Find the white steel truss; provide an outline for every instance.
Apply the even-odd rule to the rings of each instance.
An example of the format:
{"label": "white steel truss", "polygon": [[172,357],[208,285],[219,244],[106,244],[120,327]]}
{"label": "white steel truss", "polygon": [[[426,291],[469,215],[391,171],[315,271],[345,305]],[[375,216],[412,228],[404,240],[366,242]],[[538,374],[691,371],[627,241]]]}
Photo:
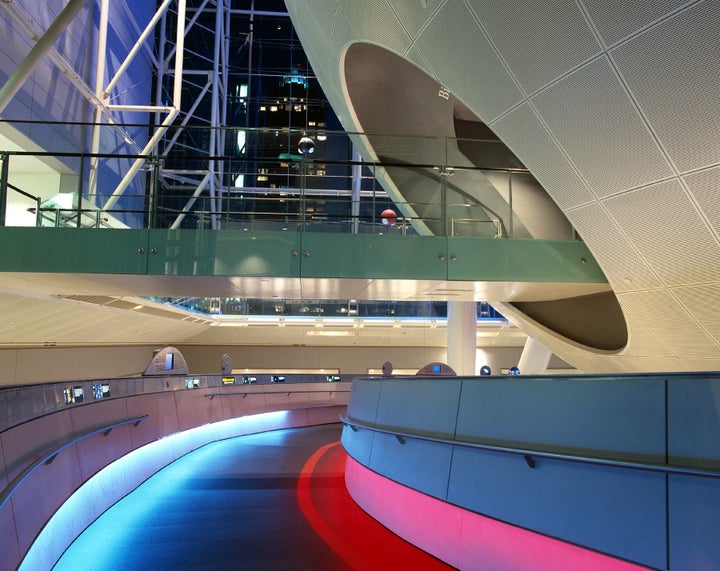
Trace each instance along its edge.
{"label": "white steel truss", "polygon": [[[162,158],[168,155],[177,143],[181,130],[209,108],[211,116],[200,118],[211,132],[207,148],[192,150],[198,154],[207,156],[206,166],[195,178],[187,176],[183,182],[193,184],[196,189],[172,226],[177,228],[197,197],[207,189],[210,195],[212,212],[218,212],[222,190],[223,165],[212,158],[219,152],[224,152],[227,109],[227,87],[231,9],[231,0],[161,0],[148,24],[141,28],[124,0],[119,1],[130,25],[137,33],[137,39],[114,75],[106,83],[108,45],[107,38],[110,0],[70,0],[44,33],[21,5],[11,0],[2,0],[0,6],[35,44],[28,55],[0,90],[0,110],[6,106],[43,57],[47,57],[70,81],[95,110],[90,152],[94,156],[102,151],[100,133],[103,123],[114,127],[134,154]],[[95,3],[99,9],[96,69],[93,86],[77,72],[55,46],[55,40],[88,2]],[[146,105],[123,104],[122,93],[113,93],[135,58],[143,50],[147,51],[155,68],[156,86],[154,101]],[[213,14],[214,29],[207,31],[214,36],[214,50],[204,59],[209,63],[205,69],[185,69],[185,36],[205,14]],[[135,142],[117,118],[119,111],[154,113],[156,126],[145,144]],[[133,162],[102,207],[106,211],[111,210],[147,162],[143,157]],[[203,77],[202,89],[187,110],[182,107],[183,85],[196,82]],[[94,202],[96,194],[98,158],[92,158],[90,165],[88,195]],[[175,17],[172,30],[167,24],[169,12]],[[160,177],[171,179],[174,174],[160,170]],[[157,38],[156,52],[149,46]],[[218,218],[214,214],[211,224],[216,227]],[[209,107],[206,97],[212,98]],[[177,128],[169,135],[170,127]]]}

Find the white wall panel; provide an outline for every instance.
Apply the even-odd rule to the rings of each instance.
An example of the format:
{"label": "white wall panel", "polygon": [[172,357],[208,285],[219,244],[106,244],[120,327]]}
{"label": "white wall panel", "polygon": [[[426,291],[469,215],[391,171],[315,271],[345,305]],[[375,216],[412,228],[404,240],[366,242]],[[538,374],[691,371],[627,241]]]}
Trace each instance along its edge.
{"label": "white wall panel", "polygon": [[720,43],[720,3],[715,1],[702,2],[625,43],[612,51],[612,55],[634,98],[675,165],[680,172],[718,163],[720,159],[720,140],[717,135],[720,130],[720,99],[717,95],[720,78],[717,47]]}
{"label": "white wall panel", "polygon": [[720,192],[717,191],[720,187],[720,167],[716,167],[687,175],[682,178],[691,195],[697,203],[706,219],[715,233],[720,235]]}
{"label": "white wall panel", "polygon": [[655,337],[679,357],[686,354],[697,356],[717,352],[720,348],[692,317],[690,313],[679,304],[669,291],[664,290],[625,293],[618,296],[624,310],[629,311],[638,321],[642,322]]}
{"label": "white wall panel", "polygon": [[598,53],[600,48],[575,1],[571,0],[556,0],[552,2],[499,2],[487,0],[470,0],[470,4],[480,20],[487,34],[527,94],[531,93]]}
{"label": "white wall panel", "polygon": [[620,226],[643,258],[666,285],[674,285],[709,282],[719,280],[720,252],[717,240],[700,216],[699,212],[677,180],[672,180],[609,198],[603,202],[614,221]]}
{"label": "white wall panel", "polygon": [[607,196],[670,176],[672,172],[653,138],[611,68],[605,57],[594,61],[556,83],[532,98],[532,102],[552,133],[557,137],[566,153],[598,197]]}
{"label": "white wall panel", "polygon": [[405,31],[411,38],[415,38],[419,32],[427,23],[431,17],[441,4],[447,0],[425,0],[418,2],[418,0],[390,0],[389,3],[392,10],[398,17]]}
{"label": "white wall panel", "polygon": [[351,25],[358,35],[366,41],[384,46],[388,49],[397,53],[404,53],[412,42],[386,0],[365,0],[361,2],[353,0],[340,0],[346,14]]}
{"label": "white wall panel", "polygon": [[717,310],[720,306],[720,283],[679,287],[672,290],[674,295],[685,308],[693,315],[705,315],[703,322],[703,326],[708,333],[714,338],[717,343],[720,343],[720,314]]}
{"label": "white wall panel", "polygon": [[688,2],[684,0],[634,0],[630,2],[623,0],[581,0],[581,3],[589,14],[594,25],[601,35],[605,45],[610,45],[624,38],[628,35],[650,24],[655,20],[662,17],[672,10]]}
{"label": "white wall panel", "polygon": [[518,156],[522,156],[524,163],[562,209],[568,209],[595,200],[595,197],[562,152],[529,104],[525,103],[491,124],[492,128],[509,148]]}
{"label": "white wall panel", "polygon": [[520,101],[522,96],[514,81],[481,30],[473,15],[462,2],[448,2],[439,11],[417,39],[415,44],[437,75],[437,79],[470,108],[485,122],[489,122]]}
{"label": "white wall panel", "polygon": [[595,203],[567,212],[568,217],[573,225],[579,230],[581,236],[588,244],[594,256],[608,277],[615,292],[631,291],[642,289],[659,287],[661,283],[627,237],[621,230],[617,222],[611,218],[601,204]]}

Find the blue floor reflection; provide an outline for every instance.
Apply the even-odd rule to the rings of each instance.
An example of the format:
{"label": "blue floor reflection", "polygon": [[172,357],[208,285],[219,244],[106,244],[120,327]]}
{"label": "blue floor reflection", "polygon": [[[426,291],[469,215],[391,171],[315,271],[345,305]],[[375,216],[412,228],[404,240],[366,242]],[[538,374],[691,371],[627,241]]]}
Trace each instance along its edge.
{"label": "blue floor reflection", "polygon": [[341,425],[324,426],[276,431],[213,443],[182,458],[158,473],[99,517],[69,548],[54,568],[58,571],[202,570],[344,570],[349,568],[314,533],[298,509],[296,498],[297,475],[308,457],[319,447],[340,439]]}

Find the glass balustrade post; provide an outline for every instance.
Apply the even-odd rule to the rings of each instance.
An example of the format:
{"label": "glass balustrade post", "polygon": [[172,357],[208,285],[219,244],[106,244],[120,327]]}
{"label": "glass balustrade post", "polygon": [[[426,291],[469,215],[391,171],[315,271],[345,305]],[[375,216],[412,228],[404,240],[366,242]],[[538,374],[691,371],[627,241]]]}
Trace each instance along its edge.
{"label": "glass balustrade post", "polygon": [[440,182],[440,218],[441,226],[440,230],[442,236],[448,236],[447,219],[448,215],[447,200],[447,173],[445,165],[439,168]]}
{"label": "glass balustrade post", "polygon": [[[441,176],[441,198],[442,202],[441,205],[442,227],[441,225],[442,236],[448,236],[448,203],[447,180],[449,171],[448,158],[448,138],[443,138],[444,156],[443,165],[440,170]],[[451,235],[454,231],[454,228],[450,228]]]}
{"label": "glass balustrade post", "polygon": [[372,173],[373,177],[372,190],[372,233],[376,232],[374,227],[376,219],[376,166],[377,165],[373,164]]}
{"label": "glass balustrade post", "polygon": [[362,158],[358,149],[353,144],[352,149],[352,159],[353,163],[351,167],[351,183],[352,187],[351,198],[351,233],[356,234],[359,232],[359,220],[362,184]]}
{"label": "glass balustrade post", "polygon": [[301,156],[300,163],[300,175],[301,179],[300,198],[300,211],[299,216],[301,231],[305,231],[306,217],[306,179],[308,171],[308,166],[309,156],[315,151],[315,142],[304,133],[298,144],[298,150]]}
{"label": "glass balustrade post", "polygon": [[85,155],[81,153],[80,158],[79,173],[77,193],[77,214],[76,227],[78,228],[82,227],[82,211],[83,183],[85,167]]}
{"label": "glass balustrade post", "polygon": [[305,200],[306,186],[306,162],[305,158],[301,158],[299,163],[300,173],[300,187],[298,221],[300,232],[304,231],[306,220]]}
{"label": "glass balustrade post", "polygon": [[9,171],[9,164],[10,156],[8,152],[0,152],[0,160],[1,164],[0,169],[0,227],[5,227],[7,204],[7,195]]}
{"label": "glass balustrade post", "polygon": [[513,237],[514,230],[513,227],[513,205],[512,182],[512,171],[508,170],[508,195],[509,215],[508,236],[509,238]]}
{"label": "glass balustrade post", "polygon": [[225,192],[226,208],[226,219],[225,228],[230,229],[231,208],[231,195],[230,193],[232,173],[232,156],[228,160],[228,168],[223,178],[224,183],[222,187],[224,194]]}
{"label": "glass balustrade post", "polygon": [[160,159],[156,156],[152,155],[146,159],[150,167],[150,172],[148,192],[148,228],[152,229],[157,227],[158,201],[159,171]]}
{"label": "glass balustrade post", "polygon": [[[82,216],[83,212],[82,207],[82,199],[80,195],[76,193],[73,197],[72,211],[68,217],[68,222],[70,222],[72,214],[76,216],[75,228],[82,228]],[[99,227],[98,223],[99,217],[95,216],[96,220],[95,227]],[[97,213],[101,212],[98,209]],[[93,213],[90,213],[91,218]]]}

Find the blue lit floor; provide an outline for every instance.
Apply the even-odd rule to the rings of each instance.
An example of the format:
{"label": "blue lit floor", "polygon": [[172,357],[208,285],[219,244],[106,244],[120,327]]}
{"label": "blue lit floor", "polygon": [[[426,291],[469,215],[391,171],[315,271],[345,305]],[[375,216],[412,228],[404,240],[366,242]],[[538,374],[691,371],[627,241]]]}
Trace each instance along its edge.
{"label": "blue lit floor", "polygon": [[338,424],[306,428],[276,431],[213,443],[182,458],[158,473],[106,512],[73,543],[55,567],[56,571],[253,570],[315,570],[330,571],[351,569],[314,532],[301,513],[296,500],[297,476],[308,457],[321,446],[339,440],[341,428]]}

